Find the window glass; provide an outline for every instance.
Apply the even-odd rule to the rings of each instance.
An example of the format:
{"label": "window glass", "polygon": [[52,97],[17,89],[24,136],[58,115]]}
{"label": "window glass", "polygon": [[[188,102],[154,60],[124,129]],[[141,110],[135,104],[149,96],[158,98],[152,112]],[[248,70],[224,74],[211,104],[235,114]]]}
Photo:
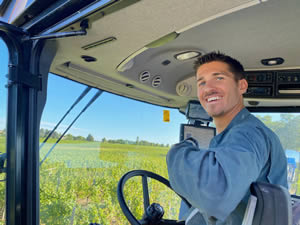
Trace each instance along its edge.
{"label": "window glass", "polygon": [[[87,95],[68,115],[40,150],[40,157],[43,162],[40,168],[40,194],[41,206],[40,210],[41,224],[88,224],[92,222],[103,224],[129,224],[121,211],[117,198],[117,185],[120,178],[127,172],[133,170],[147,170],[158,174],[168,179],[165,156],[170,146],[179,140],[180,123],[186,123],[185,116],[174,109],[169,109],[140,102],[107,93],[102,94],[78,119],[58,144],[55,145],[56,140],[61,136],[97,91],[93,89]],[[42,143],[52,129],[68,110],[86,86],[50,74],[47,101],[43,114],[40,131],[40,142]],[[180,200],[172,191],[153,179],[148,180],[149,185],[150,203],[158,203],[163,206],[165,213],[164,218],[177,219],[180,205]],[[134,177],[126,183],[124,190],[124,196],[128,205],[136,217],[140,219],[143,213],[143,201],[142,182],[140,177]],[[163,110],[170,110],[170,122],[163,122]]]}
{"label": "window glass", "polygon": [[[41,224],[87,224],[93,222],[101,224],[129,224],[121,210],[117,198],[117,187],[119,179],[127,172],[133,170],[147,170],[158,174],[168,179],[165,156],[170,146],[179,140],[180,123],[187,123],[185,116],[174,109],[169,109],[144,103],[107,93],[103,93],[75,122],[74,120],[98,90],[92,89],[68,115],[40,150],[41,165],[40,170],[40,192],[41,206],[40,210]],[[280,139],[287,156],[289,189],[291,194],[300,194],[300,184],[298,186],[300,142],[299,144],[300,115],[296,113],[291,114],[283,113],[258,113],[254,115],[258,117],[278,135]],[[40,135],[40,144],[70,108],[74,102],[87,86],[50,74],[47,101],[41,122]],[[170,190],[156,180],[148,179],[150,202],[161,203],[165,212],[164,218],[177,219],[179,211],[180,199]],[[134,215],[139,219],[143,216],[143,194],[141,177],[133,177],[124,185],[124,194],[125,200]],[[163,122],[163,110],[170,110],[170,122]],[[55,143],[65,131],[66,133],[58,144]],[[69,126],[74,121],[73,126],[66,132]]]}
{"label": "window glass", "polygon": [[5,224],[5,197],[6,175],[4,169],[6,166],[6,133],[7,103],[7,88],[5,87],[7,83],[7,79],[6,76],[8,72],[8,51],[6,45],[2,39],[0,37],[0,94],[0,100],[1,104],[0,111],[0,225]]}
{"label": "window glass", "polygon": [[258,113],[254,114],[259,118],[271,129],[277,134],[285,151],[287,159],[288,164],[287,165],[289,190],[291,194],[295,194],[300,195],[300,185],[298,185],[299,181],[299,170],[300,148],[300,113]]}

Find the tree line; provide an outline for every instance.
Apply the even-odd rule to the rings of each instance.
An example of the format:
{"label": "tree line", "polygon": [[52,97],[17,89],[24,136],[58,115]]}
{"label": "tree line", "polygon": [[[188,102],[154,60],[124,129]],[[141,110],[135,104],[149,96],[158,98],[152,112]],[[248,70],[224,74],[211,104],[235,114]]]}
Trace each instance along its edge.
{"label": "tree line", "polygon": [[[149,146],[168,147],[169,147],[169,144],[167,144],[155,143],[143,140],[139,140],[139,137],[137,137],[135,141],[120,139],[110,139],[102,138],[101,142],[104,143],[124,144],[131,144]],[[74,140],[85,141],[89,141],[91,142],[96,141],[92,134],[89,134],[85,137],[78,135],[80,136],[76,136],[72,134],[67,134],[61,139],[64,140]],[[40,130],[39,134],[41,139],[45,139],[50,133],[52,131],[44,128],[40,128]],[[51,138],[56,139],[58,139],[62,134],[58,132],[54,131],[51,135]],[[0,130],[0,136],[6,136],[6,130],[4,129],[2,130]]]}
{"label": "tree line", "polygon": [[293,150],[300,151],[300,115],[284,114],[280,114],[280,118],[279,118],[275,120],[269,115],[263,116],[256,116],[264,122],[266,126],[267,126],[277,134],[279,138],[284,149],[288,149]]}
{"label": "tree line", "polygon": [[[139,136],[138,138],[137,136],[136,141],[125,140],[123,139],[115,139],[115,140],[103,138],[102,141],[102,143],[107,143],[126,144],[134,144],[139,145],[152,146],[169,147],[168,143],[167,145],[166,145],[158,143],[149,142],[144,140],[139,140]],[[71,134],[67,134],[61,139],[66,140],[72,140],[87,141],[91,141],[91,142],[95,141],[95,140],[92,134],[88,134],[86,137],[80,136],[75,136]],[[49,134],[51,131],[47,129],[41,128],[40,131],[40,138],[46,138]],[[54,131],[51,136],[51,138],[58,139],[61,135],[61,133]]]}
{"label": "tree line", "polygon": [[[75,136],[71,134],[67,134],[61,139],[66,140],[74,140],[87,141],[91,141],[91,142],[95,141],[94,137],[90,134],[89,134],[85,137],[78,135],[80,136]],[[39,134],[40,134],[40,138],[45,138],[50,134],[51,130],[46,129],[42,128],[41,127]],[[58,139],[62,134],[58,132],[54,131],[51,136],[51,138]]]}
{"label": "tree line", "polygon": [[136,141],[133,141],[121,139],[112,139],[114,140],[110,139],[102,138],[101,142],[103,143],[107,143],[122,144],[130,144],[137,145],[150,146],[165,147],[169,147],[169,144],[165,144],[155,143],[143,140],[139,140],[139,136],[138,138],[137,136]]}

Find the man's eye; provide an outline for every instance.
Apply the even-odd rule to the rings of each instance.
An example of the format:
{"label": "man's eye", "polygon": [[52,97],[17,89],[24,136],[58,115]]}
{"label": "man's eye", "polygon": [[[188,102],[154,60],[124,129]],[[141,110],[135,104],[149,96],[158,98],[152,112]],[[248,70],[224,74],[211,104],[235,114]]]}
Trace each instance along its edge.
{"label": "man's eye", "polygon": [[205,84],[205,82],[199,82],[198,86],[199,85],[200,86],[204,86]]}
{"label": "man's eye", "polygon": [[223,80],[225,78],[221,77],[218,77],[215,79],[219,80]]}

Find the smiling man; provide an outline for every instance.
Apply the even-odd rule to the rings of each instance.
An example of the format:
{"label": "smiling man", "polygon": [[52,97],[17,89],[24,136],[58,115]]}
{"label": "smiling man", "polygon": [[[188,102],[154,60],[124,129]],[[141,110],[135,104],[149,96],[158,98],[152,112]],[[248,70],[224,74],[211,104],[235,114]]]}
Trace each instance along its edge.
{"label": "smiling man", "polygon": [[[201,104],[210,116],[212,116],[214,119],[218,133],[221,133],[230,122],[234,118],[236,114],[240,112],[244,107],[242,94],[246,92],[248,85],[247,81],[243,77],[243,67],[239,63],[234,61],[237,68],[235,72],[230,72],[235,70],[232,70],[227,63],[220,61],[214,61],[201,66],[197,71],[197,75],[198,97]],[[236,77],[235,74],[239,74]]]}
{"label": "smiling man", "polygon": [[181,215],[185,213],[186,224],[206,225],[210,224],[225,225],[241,225],[248,199],[250,195],[249,189],[252,182],[258,181],[281,185],[287,188],[287,164],[285,155],[278,137],[259,120],[255,117],[243,106],[243,94],[247,91],[248,84],[244,77],[244,68],[235,58],[219,53],[213,52],[199,58],[195,63],[196,76],[197,80],[198,98],[201,104],[210,116],[212,116],[218,133],[211,141],[208,149],[199,149],[196,141],[190,138],[173,146],[167,154],[167,162],[170,182],[173,189],[192,204],[192,208],[187,211],[186,206],[182,202]]}

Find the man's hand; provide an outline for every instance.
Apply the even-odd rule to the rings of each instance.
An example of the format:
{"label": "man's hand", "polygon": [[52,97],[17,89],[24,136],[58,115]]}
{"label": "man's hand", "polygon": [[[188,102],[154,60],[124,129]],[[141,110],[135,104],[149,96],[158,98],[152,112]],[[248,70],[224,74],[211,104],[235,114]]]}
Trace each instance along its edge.
{"label": "man's hand", "polygon": [[184,140],[185,141],[191,143],[196,147],[199,147],[198,141],[192,137],[190,137]]}

